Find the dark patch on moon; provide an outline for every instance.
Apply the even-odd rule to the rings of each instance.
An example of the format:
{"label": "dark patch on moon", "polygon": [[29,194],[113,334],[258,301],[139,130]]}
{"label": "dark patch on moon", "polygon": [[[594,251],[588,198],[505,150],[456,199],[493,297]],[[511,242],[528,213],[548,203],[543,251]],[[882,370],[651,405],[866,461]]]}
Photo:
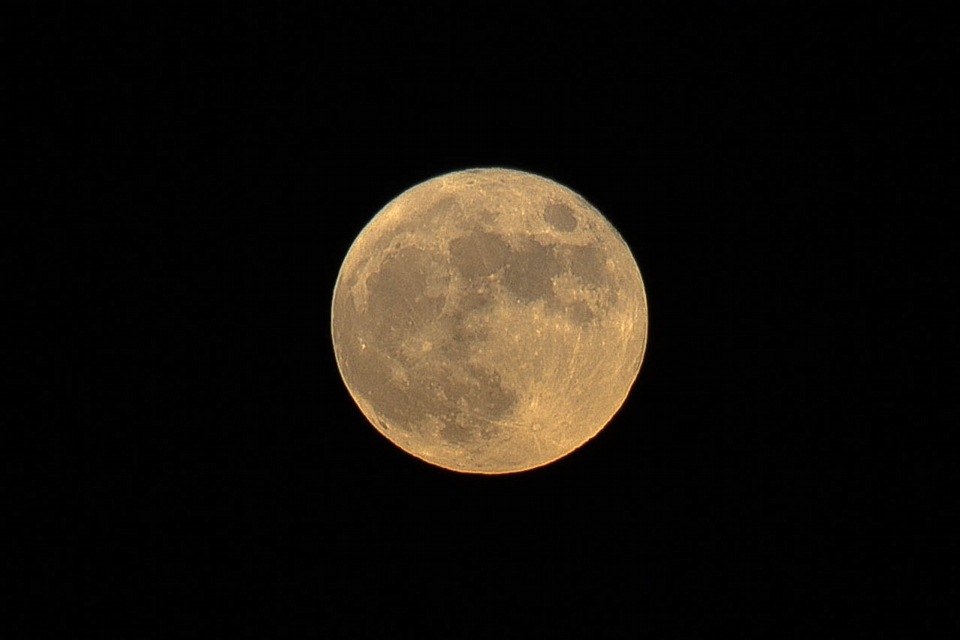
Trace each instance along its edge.
{"label": "dark patch on moon", "polygon": [[504,286],[523,301],[530,302],[540,299],[547,299],[553,295],[553,278],[561,273],[562,268],[554,254],[553,248],[535,243],[529,243],[524,249],[511,253],[509,262],[504,274]]}
{"label": "dark patch on moon", "polygon": [[[445,357],[438,362],[412,362],[403,358],[395,358],[369,350],[353,352],[351,372],[355,377],[357,393],[375,407],[379,415],[377,422],[385,429],[385,420],[398,429],[408,432],[420,431],[414,427],[426,424],[425,418],[434,417],[446,426],[442,432],[444,439],[457,444],[465,444],[476,439],[492,437],[501,428],[493,423],[505,418],[513,411],[518,401],[517,394],[504,386],[497,372],[461,362],[454,358]],[[390,373],[400,369],[409,382],[402,382]],[[468,429],[461,425],[472,425]]]}
{"label": "dark patch on moon", "polygon": [[577,301],[565,308],[568,316],[574,323],[581,324],[586,324],[595,319],[596,315],[590,308],[589,305],[582,301]]}
{"label": "dark patch on moon", "polygon": [[602,288],[612,285],[606,269],[605,258],[598,247],[589,245],[584,246],[572,245],[560,245],[557,250],[563,264],[577,277],[586,284]]}
{"label": "dark patch on moon", "polygon": [[440,332],[439,337],[441,350],[452,355],[467,353],[471,345],[489,338],[489,332],[481,314],[475,313],[467,313],[459,310],[444,316],[440,319],[439,328]]}
{"label": "dark patch on moon", "polygon": [[578,223],[570,207],[561,203],[549,203],[544,210],[544,219],[550,226],[559,231],[566,232],[571,232],[576,230]]}
{"label": "dark patch on moon", "polygon": [[353,350],[351,370],[355,383],[357,393],[375,407],[383,418],[405,431],[409,431],[418,413],[418,406],[413,395],[403,388],[391,377],[390,372],[395,363],[386,355],[369,350],[363,351]]}
{"label": "dark patch on moon", "polygon": [[453,444],[461,445],[469,443],[473,439],[474,433],[457,422],[446,422],[440,430],[440,437],[447,442]]}
{"label": "dark patch on moon", "polygon": [[[564,305],[554,293],[554,277],[568,271],[587,287],[611,290],[603,254],[597,246],[543,245],[530,240],[513,251],[502,236],[479,229],[448,242],[450,264],[440,263],[443,258],[424,249],[410,246],[390,250],[377,271],[367,277],[368,308],[359,315],[351,304],[343,305],[343,318],[364,342],[377,346],[360,349],[361,340],[345,341],[352,356],[348,359],[358,391],[394,428],[413,433],[430,416],[441,423],[440,438],[451,444],[467,446],[472,442],[493,437],[501,429],[493,423],[510,415],[519,400],[516,393],[504,387],[497,372],[466,363],[477,346],[490,338],[489,314],[499,297],[491,276],[497,275],[504,288],[525,303],[544,299],[549,307],[580,326],[595,321],[598,313],[582,299]],[[421,330],[437,357],[424,357],[401,348],[404,339]],[[453,309],[444,310],[452,266],[472,284],[454,294]],[[430,281],[444,283],[440,288],[427,286]]]}
{"label": "dark patch on moon", "polygon": [[459,210],[459,203],[457,199],[452,196],[443,196],[424,210],[422,215],[426,218],[425,223],[432,224],[438,222],[439,218],[452,215]]}
{"label": "dark patch on moon", "polygon": [[428,280],[432,278],[443,282],[449,280],[449,275],[430,253],[415,247],[405,247],[388,256],[377,271],[367,278],[367,287],[369,292],[367,317],[382,323],[384,327],[396,328],[421,327],[439,317],[444,301],[444,295],[431,295],[428,291]]}
{"label": "dark patch on moon", "polygon": [[457,308],[466,312],[472,312],[482,310],[491,307],[494,301],[492,292],[486,288],[476,288],[466,292],[458,299]]}
{"label": "dark patch on moon", "polygon": [[[397,429],[413,433],[425,424],[425,417],[434,417],[444,425],[440,436],[450,443],[465,445],[480,438],[494,437],[492,422],[506,417],[518,402],[517,394],[505,388],[496,372],[465,363],[474,347],[490,337],[485,321],[486,311],[494,302],[490,292],[478,286],[465,291],[454,312],[443,313],[444,296],[428,288],[428,280],[449,279],[448,266],[441,265],[431,253],[415,247],[405,247],[387,256],[378,270],[367,279],[368,305],[364,314],[358,314],[351,300],[339,306],[338,312],[357,337],[343,340],[344,348],[352,354],[345,360],[359,396],[378,409],[382,429],[387,421]],[[423,358],[400,347],[405,338],[418,331],[433,345],[438,357]],[[501,261],[507,257],[506,245],[490,234],[478,234],[490,240],[485,247],[501,248]],[[473,256],[476,260],[467,264],[487,270],[491,264]],[[479,421],[484,426],[467,428],[461,425],[474,425]]]}
{"label": "dark patch on moon", "polygon": [[441,432],[443,439],[456,444],[466,444],[482,437],[488,437],[500,428],[493,423],[508,416],[519,401],[516,393],[504,387],[498,373],[481,367],[469,364],[456,364],[452,362],[433,369],[419,373],[429,376],[434,393],[432,401],[424,407],[430,414],[442,418],[445,425]]}
{"label": "dark patch on moon", "polygon": [[448,245],[450,251],[452,263],[465,278],[472,278],[493,274],[506,264],[510,251],[508,246],[501,237],[493,233],[478,231],[472,231],[466,235],[451,240]]}
{"label": "dark patch on moon", "polygon": [[476,387],[465,397],[468,408],[490,419],[497,419],[502,418],[511,413],[518,400],[517,394],[504,387],[500,376],[497,371],[467,364],[466,368],[477,383]]}

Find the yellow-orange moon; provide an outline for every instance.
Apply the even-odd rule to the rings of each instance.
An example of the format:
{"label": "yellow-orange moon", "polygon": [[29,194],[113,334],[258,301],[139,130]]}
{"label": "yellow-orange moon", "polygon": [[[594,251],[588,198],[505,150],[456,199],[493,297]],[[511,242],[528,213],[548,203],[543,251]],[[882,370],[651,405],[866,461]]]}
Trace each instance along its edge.
{"label": "yellow-orange moon", "polygon": [[334,291],[332,307],[332,337],[338,368],[351,395],[374,428],[403,450],[427,462],[458,472],[497,474],[521,471],[545,465],[575,450],[598,433],[622,406],[639,371],[646,346],[648,314],[644,287],[636,261],[621,236],[597,210],[573,191],[551,180],[525,172],[495,168],[460,171],[436,177],[410,188],[384,207],[356,238],[342,265]]}

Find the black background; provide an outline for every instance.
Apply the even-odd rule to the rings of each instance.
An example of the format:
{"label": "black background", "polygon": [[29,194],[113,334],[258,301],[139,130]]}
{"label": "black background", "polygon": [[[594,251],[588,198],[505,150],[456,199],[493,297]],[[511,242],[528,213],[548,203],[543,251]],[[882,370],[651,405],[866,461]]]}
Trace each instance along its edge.
{"label": "black background", "polygon": [[[902,331],[904,316],[940,305],[922,291],[946,259],[934,251],[912,263],[910,246],[933,229],[924,224],[946,113],[922,108],[946,89],[928,65],[937,43],[903,36],[904,14],[822,15],[756,10],[606,14],[591,8],[561,15],[449,8],[440,13],[387,9],[351,17],[244,4],[208,15],[132,12],[85,21],[78,38],[70,16],[51,15],[29,35],[41,52],[28,60],[51,78],[45,104],[57,126],[32,129],[46,179],[35,201],[73,214],[68,238],[81,302],[76,333],[61,339],[77,370],[68,376],[77,410],[46,409],[67,424],[48,451],[51,473],[81,517],[50,509],[40,531],[59,533],[33,574],[31,588],[41,595],[56,589],[56,619],[112,628],[126,637],[217,635],[236,625],[276,637],[371,636],[511,637],[556,630],[564,637],[709,637],[725,626],[747,635],[828,636],[839,628],[923,629],[930,619],[900,612],[918,591],[900,541],[912,536],[918,520],[898,517],[939,467],[903,444],[904,430],[923,420],[906,396],[933,374],[923,367],[905,381],[903,362],[934,347],[931,337]],[[459,475],[428,466],[396,449],[367,424],[340,380],[332,350],[329,311],[337,271],[352,241],[373,215],[400,191],[443,172],[487,165],[515,168],[547,176],[579,192],[610,219],[634,252],[647,286],[650,318],[648,351],[633,392],[613,422],[582,450],[541,470],[501,477]],[[952,592],[920,589],[925,607],[938,608]],[[927,560],[941,551],[926,539]]]}

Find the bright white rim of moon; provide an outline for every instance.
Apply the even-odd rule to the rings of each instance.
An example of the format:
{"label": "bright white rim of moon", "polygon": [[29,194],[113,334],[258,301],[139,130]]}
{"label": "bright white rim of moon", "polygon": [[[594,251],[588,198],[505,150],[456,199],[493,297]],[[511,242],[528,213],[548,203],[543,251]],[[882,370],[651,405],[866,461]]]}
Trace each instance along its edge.
{"label": "bright white rim of moon", "polygon": [[634,255],[615,228],[581,196],[550,179],[513,169],[491,168],[451,172],[415,185],[391,201],[365,226],[348,251],[336,280],[331,311],[331,332],[337,364],[343,381],[362,413],[379,432],[404,451],[427,462],[454,471],[485,474],[511,473],[541,467],[569,454],[597,435],[620,409],[638,375],[646,347],[648,316],[645,288]]}

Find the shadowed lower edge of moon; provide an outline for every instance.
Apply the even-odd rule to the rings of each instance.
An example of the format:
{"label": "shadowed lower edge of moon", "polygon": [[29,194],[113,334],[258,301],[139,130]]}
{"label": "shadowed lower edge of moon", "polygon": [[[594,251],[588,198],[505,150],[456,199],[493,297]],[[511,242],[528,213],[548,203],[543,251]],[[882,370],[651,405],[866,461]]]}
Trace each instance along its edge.
{"label": "shadowed lower edge of moon", "polygon": [[[338,367],[351,395],[369,421],[394,444],[419,459],[453,471],[482,474],[512,473],[541,467],[573,452],[599,433],[622,406],[638,373],[646,344],[647,316],[644,289],[636,263],[619,234],[583,199],[553,182],[527,174],[518,174],[553,188],[545,206],[539,208],[540,221],[559,235],[588,231],[583,217],[594,216],[591,243],[557,241],[551,244],[532,242],[527,234],[493,230],[456,211],[457,196],[436,197],[428,205],[417,198],[421,186],[456,180],[458,174],[448,174],[408,190],[387,207],[405,206],[418,215],[440,201],[447,228],[420,228],[398,215],[391,226],[378,225],[379,214],[364,230],[368,247],[380,246],[381,254],[355,255],[359,236],[345,261],[335,287],[332,328]],[[379,260],[363,281],[363,303],[358,302],[358,266],[374,259]],[[415,239],[405,246],[393,242],[399,227]],[[469,179],[482,184],[486,176],[472,171]],[[582,300],[589,293],[592,307]]]}

